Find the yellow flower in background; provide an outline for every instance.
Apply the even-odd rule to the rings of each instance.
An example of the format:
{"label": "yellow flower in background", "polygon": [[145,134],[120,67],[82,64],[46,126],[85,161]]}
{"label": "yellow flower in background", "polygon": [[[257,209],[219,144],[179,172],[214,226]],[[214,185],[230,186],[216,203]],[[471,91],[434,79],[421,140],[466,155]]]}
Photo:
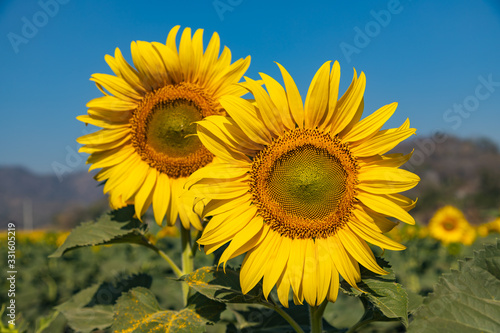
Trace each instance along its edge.
{"label": "yellow flower in background", "polygon": [[405,247],[383,235],[395,225],[388,217],[392,217],[410,224],[416,223],[407,211],[413,207],[415,202],[397,193],[415,187],[419,180],[418,176],[399,168],[411,155],[396,154],[382,155],[416,132],[409,127],[408,119],[400,128],[380,130],[396,109],[396,103],[385,106],[362,120],[365,74],[354,75],[351,85],[343,96],[338,100],[340,68],[338,63],[326,62],[313,77],[304,105],[295,83],[287,71],[279,64],[286,88],[268,75],[261,74],[266,90],[248,77],[243,85],[255,97],[255,103],[233,96],[221,97],[221,103],[230,117],[211,116],[198,123],[198,135],[203,144],[220,160],[195,172],[186,183],[198,196],[211,199],[204,211],[204,216],[212,216],[199,242],[209,254],[230,241],[218,262],[225,265],[228,260],[246,252],[240,275],[242,291],[247,294],[263,277],[263,290],[266,298],[276,284],[280,302],[286,307],[291,286],[295,303],[321,304],[326,299],[336,301],[339,285],[339,274],[355,288],[360,279],[359,263],[377,274],[387,274],[377,263],[367,241],[384,249],[401,250]]}
{"label": "yellow flower in background", "polygon": [[477,227],[477,232],[479,236],[484,237],[488,236],[491,233],[500,233],[500,218],[496,218],[496,219],[487,223],[482,224]]}
{"label": "yellow flower in background", "polygon": [[473,244],[477,237],[476,229],[469,225],[469,227],[465,229],[465,230],[460,241],[463,244],[469,246]]}
{"label": "yellow flower in background", "polygon": [[489,233],[493,232],[500,233],[500,218],[498,218],[492,221],[487,223],[488,230],[488,234]]}
{"label": "yellow flower in background", "polygon": [[231,51],[226,46],[219,57],[220,42],[218,34],[214,33],[205,51],[203,51],[202,29],[197,30],[191,38],[191,28],[184,29],[177,49],[176,36],[180,26],[176,26],[170,32],[165,43],[139,41],[131,43],[132,58],[135,68],[128,64],[119,49],[115,49],[115,56],[106,55],[105,60],[116,75],[94,74],[91,78],[105,96],[94,99],[87,104],[89,114],[76,117],[82,122],[100,127],[99,131],[80,137],[77,141],[84,145],[79,151],[91,154],[87,162],[92,164],[89,170],[102,168],[95,178],[99,181],[106,181],[103,193],[109,193],[110,206],[115,209],[134,203],[136,214],[140,219],[152,203],[155,219],[160,225],[166,215],[168,224],[174,224],[178,216],[186,229],[191,224],[198,229],[202,228],[199,218],[193,210],[193,196],[181,195],[186,178],[195,171],[213,161],[213,155],[201,143],[195,135],[197,126],[192,123],[211,115],[225,114],[218,100],[221,96],[228,95],[240,96],[246,92],[243,88],[232,85],[240,80],[250,63],[250,57],[238,60],[231,65]]}
{"label": "yellow flower in background", "polygon": [[476,227],[477,236],[484,237],[488,236],[488,226],[485,224],[483,224]]}
{"label": "yellow flower in background", "polygon": [[430,220],[428,227],[430,236],[447,244],[457,242],[462,242],[465,233],[471,231],[471,227],[461,211],[455,207],[449,205],[439,209]]}

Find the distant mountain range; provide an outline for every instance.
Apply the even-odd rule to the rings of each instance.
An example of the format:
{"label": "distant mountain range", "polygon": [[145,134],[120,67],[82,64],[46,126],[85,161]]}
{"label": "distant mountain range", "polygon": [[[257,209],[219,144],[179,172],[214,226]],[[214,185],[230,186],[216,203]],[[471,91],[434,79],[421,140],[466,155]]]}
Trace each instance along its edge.
{"label": "distant mountain range", "polygon": [[0,166],[0,218],[2,224],[0,228],[5,228],[7,221],[14,221],[18,224],[18,228],[30,229],[50,226],[65,227],[71,227],[72,221],[68,221],[68,216],[79,215],[87,217],[87,211],[91,206],[95,210],[106,210],[107,201],[98,182],[93,179],[93,174],[84,171],[68,174],[60,181],[56,175],[42,175],[36,174],[22,167]]}
{"label": "distant mountain range", "polygon": [[418,137],[408,142],[404,142],[397,147],[396,151],[406,153],[415,148],[412,158],[402,168],[413,172],[420,176],[421,182],[406,194],[413,198],[418,197],[418,202],[415,208],[411,212],[419,222],[426,224],[437,209],[445,205],[454,205],[461,209],[472,224],[478,224],[487,222],[500,214],[500,155],[498,146],[492,141],[486,138],[470,139],[463,139],[451,136]]}
{"label": "distant mountain range", "polygon": [[[418,197],[418,204],[412,212],[417,221],[425,224],[439,207],[452,203],[463,210],[471,223],[476,224],[488,221],[500,213],[500,154],[497,146],[487,139],[461,139],[454,137],[441,138],[437,137],[419,137],[399,145],[395,151],[407,153],[415,149],[413,156],[403,168],[416,173],[422,178],[419,185],[406,193],[410,198]],[[102,187],[92,178],[95,173],[79,172],[68,174],[60,181],[56,175],[38,175],[20,167],[10,167],[2,166],[0,172],[0,228],[4,228],[9,220],[17,221],[19,228],[40,228],[44,227],[71,228],[83,221],[95,218],[108,209],[107,199],[102,192]]]}

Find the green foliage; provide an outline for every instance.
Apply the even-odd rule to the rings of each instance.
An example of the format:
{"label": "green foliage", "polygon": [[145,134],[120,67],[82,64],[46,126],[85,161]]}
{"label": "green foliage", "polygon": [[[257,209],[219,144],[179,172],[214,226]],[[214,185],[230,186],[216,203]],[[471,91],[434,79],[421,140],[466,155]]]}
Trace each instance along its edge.
{"label": "green foliage", "polygon": [[112,328],[113,332],[142,333],[151,333],[158,332],[166,333],[170,332],[189,333],[205,332],[207,323],[218,317],[210,306],[200,306],[200,298],[197,296],[198,302],[190,303],[186,308],[179,311],[165,310],[161,309],[153,293],[146,288],[138,287],[121,296],[114,308],[115,316]]}
{"label": "green foliage", "polygon": [[365,313],[360,321],[385,321],[400,320],[406,327],[408,324],[408,297],[406,292],[402,285],[396,282],[395,275],[387,261],[378,257],[377,261],[380,266],[390,273],[386,275],[377,275],[361,266],[361,281],[358,286],[363,292],[356,290],[345,281],[341,282],[341,290],[349,295],[360,297],[365,309]]}
{"label": "green foliage", "polygon": [[56,307],[66,318],[70,327],[79,332],[90,332],[95,329],[104,329],[111,326],[113,319],[113,305],[121,294],[136,286],[150,287],[151,283],[151,277],[145,274],[140,274],[127,278],[119,279],[114,283],[107,282],[101,283],[97,283],[77,293],[68,301]]}
{"label": "green foliage", "polygon": [[442,276],[433,293],[426,298],[423,305],[417,310],[410,326],[410,332],[442,332],[446,331],[467,332],[497,332],[500,325],[500,239],[493,245],[485,245],[484,249],[475,253],[473,258],[458,262],[460,268]]}
{"label": "green foliage", "polygon": [[121,243],[133,243],[147,246],[151,246],[144,236],[145,231],[147,226],[138,220],[133,218],[134,214],[134,209],[132,205],[109,213],[102,216],[94,222],[86,222],[75,228],[67,238],[62,246],[57,249],[50,257],[60,257],[66,252],[77,248],[82,247],[106,244]]}
{"label": "green foliage", "polygon": [[[155,246],[149,244],[146,225],[133,218],[133,210],[129,207],[100,218],[75,229],[65,244],[54,253],[55,258],[47,259],[47,255],[54,252],[54,245],[47,243],[26,243],[19,247],[17,262],[24,272],[18,275],[16,295],[19,313],[23,319],[18,322],[31,323],[27,332],[46,333],[61,333],[67,331],[90,332],[96,329],[106,333],[114,330],[135,332],[156,331],[203,332],[207,330],[211,333],[251,331],[260,332],[292,332],[292,327],[281,315],[290,316],[305,331],[309,331],[309,316],[306,305],[298,306],[292,304],[286,309],[275,303],[276,292],[272,291],[267,301],[263,296],[261,283],[244,295],[240,287],[239,270],[231,268],[201,267],[211,263],[212,257],[199,254],[195,257],[195,266],[201,268],[178,279],[165,279],[174,273],[158,254],[159,249],[176,261],[181,255],[179,239],[159,239]],[[400,252],[387,251],[384,256],[398,271],[397,279],[386,260],[378,259],[379,264],[391,273],[381,277],[361,267],[362,280],[358,285],[365,292],[359,292],[342,281],[338,303],[327,305],[322,326],[326,332],[345,332],[345,328],[354,327],[356,332],[377,332],[402,331],[408,322],[408,315],[422,303],[423,296],[429,293],[441,273],[449,271],[458,256],[462,256],[479,243],[471,247],[446,247],[433,239],[414,239],[407,242],[408,249]],[[441,304],[448,297],[455,297],[461,307],[456,311],[461,320],[482,318],[472,311],[493,318],[490,325],[499,324],[496,320],[500,314],[485,311],[493,304],[493,309],[498,312],[498,294],[491,300],[484,296],[476,297],[486,290],[499,290],[498,280],[488,280],[500,266],[498,259],[488,248],[459,266],[460,275],[445,276],[442,287],[429,297],[418,311],[409,328],[419,333],[418,328],[430,324],[418,324],[426,320],[437,320],[436,311],[425,312],[425,307],[447,307],[449,303]],[[181,283],[187,283],[191,288],[191,296],[186,307],[182,308],[183,300],[181,290]],[[474,326],[488,332],[488,328],[480,323],[470,322],[468,328],[475,333]],[[115,244],[125,242],[133,243],[94,247],[91,244]],[[457,325],[439,326],[432,323],[431,327],[440,327],[442,331]],[[5,256],[6,247],[0,243],[0,255]],[[480,286],[472,286],[471,280],[483,281]],[[467,305],[472,305],[468,315],[462,315]],[[464,281],[463,273],[468,266],[469,277]],[[5,303],[5,295],[0,295],[0,303]],[[455,295],[458,289],[464,294]],[[407,293],[401,286],[409,287]],[[462,326],[457,331],[467,331]]]}

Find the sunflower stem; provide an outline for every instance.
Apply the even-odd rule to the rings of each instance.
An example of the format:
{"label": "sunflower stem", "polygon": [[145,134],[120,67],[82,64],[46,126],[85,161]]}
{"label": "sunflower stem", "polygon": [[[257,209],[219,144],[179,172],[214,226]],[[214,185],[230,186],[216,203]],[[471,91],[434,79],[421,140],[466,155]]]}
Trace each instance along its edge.
{"label": "sunflower stem", "polygon": [[356,332],[359,328],[377,320],[373,319],[370,319],[368,320],[360,321],[350,328],[346,333],[352,333]]}
{"label": "sunflower stem", "polygon": [[182,276],[183,275],[182,271],[168,255],[153,244],[145,237],[143,235],[142,238],[147,247],[148,247],[154,251],[159,255],[167,262],[178,278]]}
{"label": "sunflower stem", "polygon": [[269,302],[260,303],[274,310],[275,311],[290,324],[295,331],[295,332],[300,333],[305,333],[298,323],[281,307],[272,299],[271,295],[269,295],[270,304]]}
{"label": "sunflower stem", "polygon": [[[183,275],[191,273],[193,270],[193,254],[191,242],[191,234],[189,229],[185,229],[181,224],[181,233],[182,255],[182,271]],[[184,303],[186,307],[189,294],[189,287],[186,283],[182,283],[182,291]]]}
{"label": "sunflower stem", "polygon": [[166,253],[161,250],[157,248],[154,248],[155,252],[157,252],[170,266],[178,278],[182,276],[183,274],[183,272],[181,270],[175,263]]}
{"label": "sunflower stem", "polygon": [[193,241],[193,243],[191,249],[192,255],[193,253],[193,259],[196,254],[197,252],[197,247],[199,246],[197,242],[198,239],[201,238],[202,232],[202,230],[199,230],[196,235]]}
{"label": "sunflower stem", "polygon": [[324,311],[329,301],[325,300],[321,305],[317,306],[309,306],[310,319],[311,329],[311,333],[321,333],[322,331],[322,320]]}

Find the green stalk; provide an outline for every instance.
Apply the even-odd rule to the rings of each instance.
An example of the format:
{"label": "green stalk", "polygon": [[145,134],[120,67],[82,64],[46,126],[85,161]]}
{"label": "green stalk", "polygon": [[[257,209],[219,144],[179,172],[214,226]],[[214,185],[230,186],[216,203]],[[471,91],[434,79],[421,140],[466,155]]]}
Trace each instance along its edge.
{"label": "green stalk", "polygon": [[282,308],[278,305],[276,303],[272,298],[270,294],[268,298],[270,302],[265,302],[261,303],[261,304],[274,310],[275,311],[290,324],[295,331],[295,332],[300,333],[305,333],[297,322]]}
{"label": "green stalk", "polygon": [[164,252],[162,250],[156,249],[156,251],[171,267],[175,274],[178,278],[182,276],[183,274],[183,272],[181,270],[169,256]]}
{"label": "green stalk", "polygon": [[[191,242],[191,237],[190,230],[185,228],[181,225],[181,237],[182,259],[182,272],[184,275],[193,272],[193,254]],[[186,307],[189,294],[189,287],[186,283],[182,283],[182,291],[184,303]]]}
{"label": "green stalk", "polygon": [[197,242],[198,239],[201,238],[202,232],[204,231],[200,230],[202,231],[198,231],[195,237],[191,248],[191,253],[192,251],[193,257],[194,257],[198,251],[198,246],[199,246]]}
{"label": "green stalk", "polygon": [[154,251],[159,255],[167,262],[174,272],[177,278],[182,277],[183,273],[181,270],[169,256],[164,252],[158,248],[153,244],[146,238],[143,235],[142,239],[145,245]]}
{"label": "green stalk", "polygon": [[328,302],[326,299],[321,305],[317,306],[309,306],[310,317],[311,329],[311,333],[321,333],[322,331],[322,319],[324,311]]}
{"label": "green stalk", "polygon": [[356,332],[359,328],[368,324],[372,322],[374,322],[377,320],[371,319],[369,320],[361,321],[357,323],[349,329],[346,333],[352,333]]}

